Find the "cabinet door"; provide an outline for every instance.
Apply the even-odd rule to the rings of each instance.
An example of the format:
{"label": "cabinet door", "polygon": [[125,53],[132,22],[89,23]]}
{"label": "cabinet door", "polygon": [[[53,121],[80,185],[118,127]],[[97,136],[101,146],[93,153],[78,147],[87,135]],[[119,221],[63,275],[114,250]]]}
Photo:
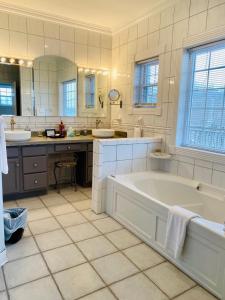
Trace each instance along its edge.
{"label": "cabinet door", "polygon": [[19,193],[20,191],[20,162],[18,158],[9,158],[8,161],[9,171],[7,175],[3,175],[3,193],[4,195],[8,194],[12,194]]}

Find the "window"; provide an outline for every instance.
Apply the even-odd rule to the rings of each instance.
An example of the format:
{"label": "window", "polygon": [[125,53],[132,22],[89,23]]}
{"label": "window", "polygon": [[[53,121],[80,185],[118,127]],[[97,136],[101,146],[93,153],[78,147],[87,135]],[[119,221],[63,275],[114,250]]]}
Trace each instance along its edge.
{"label": "window", "polygon": [[184,128],[182,145],[195,148],[218,152],[225,152],[225,43],[218,43],[205,47],[192,49],[190,52],[190,72],[188,95],[185,107],[184,120]]}
{"label": "window", "polygon": [[71,80],[63,82],[63,115],[66,116],[76,116],[77,112],[77,97],[76,84],[76,80]]}
{"label": "window", "polygon": [[134,105],[137,107],[147,106],[147,107],[151,106],[155,107],[158,101],[158,79],[159,65],[159,61],[155,59],[153,60],[142,61],[135,64],[135,73],[134,96]]}
{"label": "window", "polygon": [[95,106],[95,76],[94,74],[90,74],[85,76],[85,98],[86,108],[94,108]]}
{"label": "window", "polygon": [[15,103],[15,87],[14,83],[0,83],[0,114],[8,115],[12,115],[16,114]]}

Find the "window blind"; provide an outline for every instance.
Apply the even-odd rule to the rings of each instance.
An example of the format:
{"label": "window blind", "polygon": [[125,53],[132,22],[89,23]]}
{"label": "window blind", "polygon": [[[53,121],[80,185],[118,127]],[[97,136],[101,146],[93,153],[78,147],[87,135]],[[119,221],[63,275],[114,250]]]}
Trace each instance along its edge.
{"label": "window blind", "polygon": [[85,91],[86,107],[89,108],[94,108],[95,104],[95,76],[94,74],[90,74],[85,77]]}
{"label": "window blind", "polygon": [[134,95],[134,105],[137,106],[153,105],[154,107],[157,103],[158,99],[158,81],[159,61],[157,60],[150,60],[142,62],[136,63],[135,68],[135,74]]}
{"label": "window blind", "polygon": [[197,48],[190,51],[190,73],[188,94],[184,119],[184,126],[183,145],[217,152],[225,152],[225,42],[211,45],[201,48]]}
{"label": "window blind", "polygon": [[64,115],[67,116],[74,116],[76,115],[77,107],[76,94],[77,96],[76,85],[76,80],[71,80],[63,82],[63,104]]}

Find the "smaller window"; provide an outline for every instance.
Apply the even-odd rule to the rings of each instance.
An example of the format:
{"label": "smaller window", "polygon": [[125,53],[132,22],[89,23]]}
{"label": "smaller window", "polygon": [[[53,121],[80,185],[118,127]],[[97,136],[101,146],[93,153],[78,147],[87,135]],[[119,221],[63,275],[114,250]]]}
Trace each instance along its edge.
{"label": "smaller window", "polygon": [[95,76],[94,74],[90,74],[86,76],[85,77],[85,98],[86,108],[94,108],[95,106]]}
{"label": "smaller window", "polygon": [[16,114],[16,110],[15,95],[15,84],[13,83],[0,83],[0,114],[11,115],[12,115]]}
{"label": "smaller window", "polygon": [[153,60],[149,60],[145,61],[137,62],[135,66],[135,70],[134,97],[134,106],[137,107],[154,107],[157,105],[158,99],[158,80],[159,66],[159,62],[158,58]]}
{"label": "smaller window", "polygon": [[71,80],[63,82],[63,115],[66,116],[76,116],[77,110],[77,104],[76,97],[77,93],[76,88],[76,80]]}

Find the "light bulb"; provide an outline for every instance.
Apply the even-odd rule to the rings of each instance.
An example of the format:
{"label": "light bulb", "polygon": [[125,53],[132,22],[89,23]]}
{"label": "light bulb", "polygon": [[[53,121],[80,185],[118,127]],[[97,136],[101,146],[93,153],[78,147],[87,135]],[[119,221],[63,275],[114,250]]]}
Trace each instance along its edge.
{"label": "light bulb", "polygon": [[28,67],[32,67],[33,66],[33,62],[32,61],[28,61],[27,64]]}
{"label": "light bulb", "polygon": [[24,60],[20,59],[19,61],[19,65],[23,65],[24,64]]}
{"label": "light bulb", "polygon": [[15,59],[14,58],[10,58],[9,62],[12,64],[15,63]]}
{"label": "light bulb", "polygon": [[6,62],[6,58],[5,57],[1,57],[0,61],[2,62],[0,63],[5,63]]}

